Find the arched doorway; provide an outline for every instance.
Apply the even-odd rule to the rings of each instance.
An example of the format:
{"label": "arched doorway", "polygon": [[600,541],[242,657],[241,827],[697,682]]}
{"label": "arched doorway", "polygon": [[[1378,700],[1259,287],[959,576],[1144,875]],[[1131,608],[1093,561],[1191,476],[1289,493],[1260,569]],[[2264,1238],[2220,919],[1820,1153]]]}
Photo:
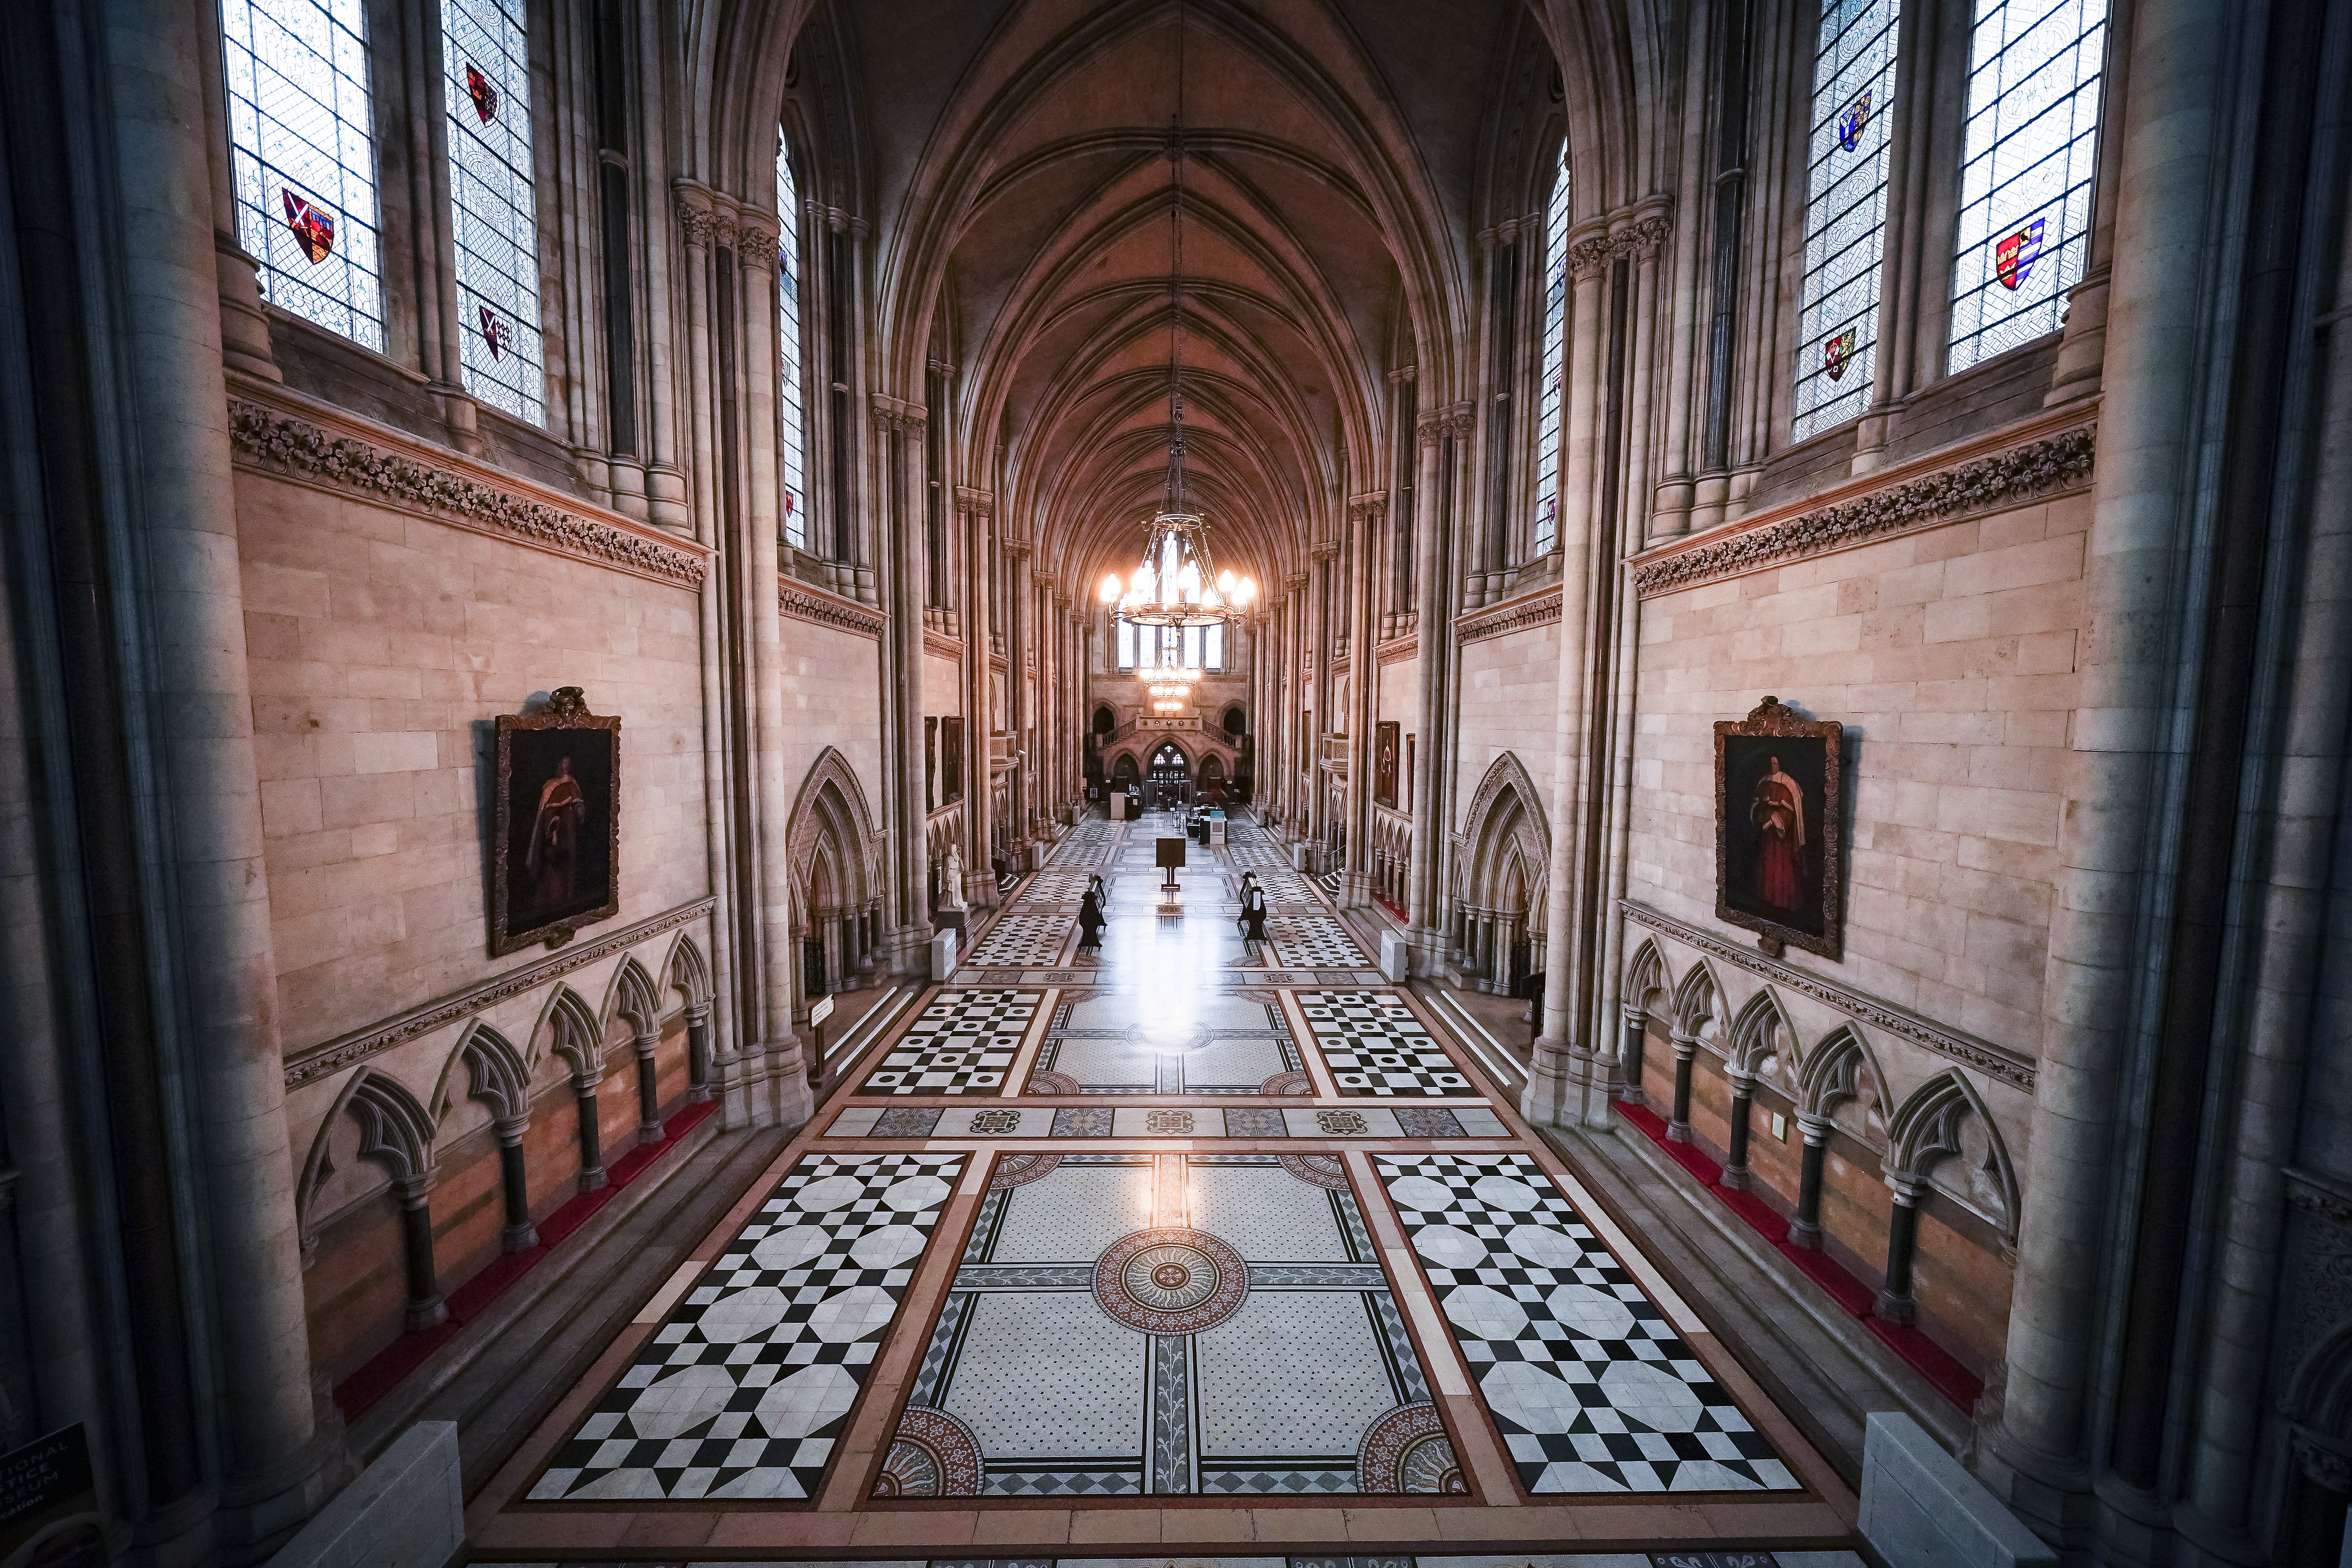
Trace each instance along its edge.
{"label": "arched doorway", "polygon": [[1139,787],[1139,771],[1135,756],[1130,752],[1122,752],[1114,762],[1110,784],[1114,791],[1131,795],[1137,793]]}
{"label": "arched doorway", "polygon": [[1225,805],[1229,794],[1223,763],[1220,757],[1212,752],[1204,757],[1200,768],[1199,785],[1201,799],[1211,805]]}
{"label": "arched doorway", "polygon": [[1191,772],[1189,763],[1182,751],[1171,742],[1162,744],[1151,756],[1150,769],[1150,802],[1155,807],[1163,809],[1180,806],[1188,801],[1191,794]]}

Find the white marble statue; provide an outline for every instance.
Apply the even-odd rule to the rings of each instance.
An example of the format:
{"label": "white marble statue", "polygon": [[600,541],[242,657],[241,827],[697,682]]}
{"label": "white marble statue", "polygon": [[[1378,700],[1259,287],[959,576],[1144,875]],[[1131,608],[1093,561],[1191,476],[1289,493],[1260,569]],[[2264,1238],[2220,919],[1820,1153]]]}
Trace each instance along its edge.
{"label": "white marble statue", "polygon": [[967,907],[963,886],[963,871],[960,847],[950,845],[941,867],[941,889],[938,907],[944,910],[964,910]]}

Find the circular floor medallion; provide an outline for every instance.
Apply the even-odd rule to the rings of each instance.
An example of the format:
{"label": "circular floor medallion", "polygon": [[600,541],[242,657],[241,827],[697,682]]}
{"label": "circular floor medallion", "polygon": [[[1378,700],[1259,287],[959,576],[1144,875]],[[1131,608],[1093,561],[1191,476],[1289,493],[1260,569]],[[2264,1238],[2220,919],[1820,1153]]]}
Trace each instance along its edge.
{"label": "circular floor medallion", "polygon": [[1273,1075],[1264,1081],[1259,1091],[1262,1096],[1311,1096],[1315,1092],[1312,1079],[1305,1072],[1289,1071]]}
{"label": "circular floor medallion", "polygon": [[998,1161],[989,1184],[992,1189],[1007,1189],[1024,1185],[1041,1179],[1054,1171],[1061,1162],[1062,1155],[1050,1153],[1016,1153],[1004,1156]]}
{"label": "circular floor medallion", "polygon": [[1338,1157],[1328,1154],[1285,1155],[1276,1156],[1282,1167],[1298,1180],[1321,1187],[1336,1191],[1348,1191],[1349,1186],[1343,1164]]}
{"label": "circular floor medallion", "polygon": [[903,1413],[872,1492],[877,1498],[963,1497],[979,1495],[982,1453],[974,1435],[960,1419],[934,1408],[910,1407]]}
{"label": "circular floor medallion", "polygon": [[1151,1334],[1183,1334],[1202,1331],[1223,1321],[1238,1310],[1248,1291],[1248,1266],[1229,1244],[1205,1232],[1186,1227],[1156,1227],[1134,1233],[1113,1244],[1097,1260],[1093,1274],[1094,1293],[1104,1310],[1123,1324]]}
{"label": "circular floor medallion", "polygon": [[1397,1407],[1374,1421],[1367,1431],[1359,1456],[1359,1488],[1364,1493],[1399,1493],[1419,1495],[1467,1494],[1466,1481],[1434,1405],[1423,1403]]}
{"label": "circular floor medallion", "polygon": [[1045,1096],[1073,1096],[1082,1091],[1075,1079],[1067,1075],[1038,1068],[1031,1073],[1024,1092],[1029,1095]]}

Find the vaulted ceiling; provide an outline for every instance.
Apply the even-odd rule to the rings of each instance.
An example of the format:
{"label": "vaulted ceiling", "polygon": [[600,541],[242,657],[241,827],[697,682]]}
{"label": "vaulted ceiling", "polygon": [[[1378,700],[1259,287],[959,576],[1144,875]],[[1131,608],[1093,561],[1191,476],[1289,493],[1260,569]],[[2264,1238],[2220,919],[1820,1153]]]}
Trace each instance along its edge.
{"label": "vaulted ceiling", "polygon": [[[1519,0],[911,0],[832,4],[818,10],[799,47],[821,51],[838,92],[835,137],[856,142],[855,160],[829,159],[830,179],[853,179],[875,232],[883,385],[919,386],[926,358],[954,363],[954,434],[965,483],[998,492],[999,515],[1074,592],[1133,562],[1144,521],[1160,502],[1167,460],[1171,321],[1181,314],[1192,499],[1214,521],[1220,560],[1270,583],[1304,563],[1310,540],[1332,535],[1349,495],[1373,488],[1391,369],[1417,363],[1447,385],[1473,316],[1474,228],[1495,220],[1475,195],[1493,154],[1498,100],[1542,94],[1552,57]],[[1171,300],[1171,248],[1181,89],[1183,256],[1181,305]]]}

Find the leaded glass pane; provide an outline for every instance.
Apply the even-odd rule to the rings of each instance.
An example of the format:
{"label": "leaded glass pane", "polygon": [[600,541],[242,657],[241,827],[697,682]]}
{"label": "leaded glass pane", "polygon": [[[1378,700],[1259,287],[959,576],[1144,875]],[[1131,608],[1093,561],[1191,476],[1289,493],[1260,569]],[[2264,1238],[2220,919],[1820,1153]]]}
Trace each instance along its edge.
{"label": "leaded glass pane", "polygon": [[1117,624],[1118,649],[1118,668],[1129,669],[1137,668],[1136,627],[1126,620],[1119,620]]}
{"label": "leaded glass pane", "polygon": [[1564,160],[1556,176],[1547,212],[1546,282],[1540,396],[1538,402],[1534,524],[1531,532],[1531,555],[1549,553],[1556,542],[1564,374],[1565,315],[1568,294],[1568,246],[1570,174]]}
{"label": "leaded glass pane", "polygon": [[365,16],[362,0],[221,0],[234,195],[240,245],[258,261],[261,294],[268,302],[380,352],[384,348]]}
{"label": "leaded glass pane", "polygon": [[1801,441],[1860,415],[1869,403],[1873,380],[1895,83],[1898,0],[1823,0],[1814,67],[1804,251],[1796,367],[1794,437]]}
{"label": "leaded glass pane", "polygon": [[2106,0],[1979,0],[1971,51],[1948,367],[1955,372],[2057,330],[2063,321],[2066,293],[2081,279],[2088,241],[2096,152],[2100,83],[2106,37]]}
{"label": "leaded glass pane", "polygon": [[805,439],[799,249],[801,210],[787,149],[780,142],[777,163],[777,210],[781,226],[779,279],[779,423],[782,521],[785,543],[793,548],[806,549]]}
{"label": "leaded glass pane", "polygon": [[466,390],[475,398],[533,424],[545,424],[542,331],[534,195],[527,29],[524,0],[443,0],[443,28],[450,132],[451,182],[462,363]]}

